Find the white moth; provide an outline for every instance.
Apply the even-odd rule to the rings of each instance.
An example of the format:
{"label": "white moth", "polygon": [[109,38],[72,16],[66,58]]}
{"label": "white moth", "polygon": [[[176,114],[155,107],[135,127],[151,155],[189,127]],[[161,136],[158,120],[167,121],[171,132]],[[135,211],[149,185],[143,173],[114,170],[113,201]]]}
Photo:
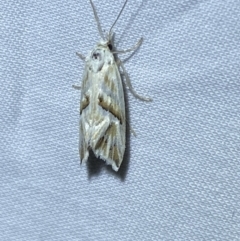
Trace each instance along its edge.
{"label": "white moth", "polygon": [[85,58],[82,54],[76,53],[80,58],[85,61],[85,69],[81,86],[81,87],[73,85],[74,88],[81,89],[80,118],[80,132],[79,149],[81,162],[85,163],[88,159],[89,155],[89,150],[92,150],[96,157],[99,157],[107,163],[107,164],[112,166],[113,170],[118,171],[119,168],[122,162],[125,150],[126,132],[126,121],[124,96],[121,76],[118,68],[121,68],[125,77],[127,86],[136,97],[149,102],[151,99],[139,96],[133,89],[127,74],[123,65],[119,59],[115,59],[114,54],[126,53],[134,50],[138,48],[142,42],[142,38],[138,41],[136,45],[129,49],[123,50],[112,50],[112,39],[113,35],[112,31],[113,27],[120,16],[128,0],[126,0],[117,18],[108,33],[104,37],[96,11],[92,1],[90,1],[98,28],[99,33],[102,39]]}

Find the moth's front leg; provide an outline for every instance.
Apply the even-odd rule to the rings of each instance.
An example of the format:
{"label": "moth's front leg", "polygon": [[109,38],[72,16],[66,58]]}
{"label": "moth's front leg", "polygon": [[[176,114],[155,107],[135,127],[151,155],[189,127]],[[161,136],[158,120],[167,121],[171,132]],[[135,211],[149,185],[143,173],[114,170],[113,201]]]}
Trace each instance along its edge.
{"label": "moth's front leg", "polygon": [[73,88],[77,90],[81,90],[81,86],[77,85],[72,85]]}
{"label": "moth's front leg", "polygon": [[84,55],[83,55],[77,52],[76,51],[76,55],[82,59],[84,62],[86,58]]}
{"label": "moth's front leg", "polygon": [[[76,55],[82,59],[84,62],[86,58],[84,55],[83,55],[77,52]],[[81,90],[81,86],[77,85],[72,85],[73,88],[77,90]]]}

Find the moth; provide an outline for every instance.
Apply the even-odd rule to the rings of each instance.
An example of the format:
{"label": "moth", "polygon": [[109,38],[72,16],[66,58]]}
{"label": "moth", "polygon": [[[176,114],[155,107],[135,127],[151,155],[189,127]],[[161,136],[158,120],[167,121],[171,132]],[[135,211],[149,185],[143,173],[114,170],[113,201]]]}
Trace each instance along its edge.
{"label": "moth", "polygon": [[106,161],[106,164],[111,165],[113,170],[118,171],[123,159],[125,150],[126,134],[126,122],[125,105],[123,87],[121,76],[119,69],[123,70],[121,75],[125,76],[127,87],[136,97],[149,102],[152,99],[139,96],[133,89],[130,80],[121,61],[116,56],[116,54],[121,54],[133,51],[141,45],[143,39],[142,38],[131,48],[123,50],[118,50],[114,49],[112,41],[113,39],[113,28],[120,16],[128,0],[126,0],[121,10],[112,26],[106,36],[104,36],[95,7],[92,0],[90,1],[101,39],[93,49],[86,57],[79,53],[76,54],[85,62],[85,68],[82,81],[81,86],[73,85],[74,88],[81,89],[80,110],[80,127],[79,150],[81,163],[87,162],[89,155],[89,151],[92,150],[96,157]]}

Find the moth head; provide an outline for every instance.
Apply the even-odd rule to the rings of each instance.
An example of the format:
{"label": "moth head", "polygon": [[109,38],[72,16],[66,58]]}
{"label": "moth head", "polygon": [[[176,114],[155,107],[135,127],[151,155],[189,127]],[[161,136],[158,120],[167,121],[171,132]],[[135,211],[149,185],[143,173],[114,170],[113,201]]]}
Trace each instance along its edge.
{"label": "moth head", "polygon": [[114,26],[119,18],[128,0],[125,0],[125,2],[118,15],[116,19],[112,25],[109,31],[106,35],[106,37],[104,36],[100,23],[99,18],[98,18],[96,10],[92,1],[93,0],[90,0],[90,3],[92,7],[95,19],[97,23],[98,30],[100,35],[103,40],[100,43],[100,45],[108,47],[111,52],[113,48],[112,42],[113,38],[113,31],[112,31]]}
{"label": "moth head", "polygon": [[106,33],[106,37],[104,39],[100,41],[99,45],[107,48],[111,51],[113,50],[113,36],[114,36],[113,32],[108,32],[110,33]]}

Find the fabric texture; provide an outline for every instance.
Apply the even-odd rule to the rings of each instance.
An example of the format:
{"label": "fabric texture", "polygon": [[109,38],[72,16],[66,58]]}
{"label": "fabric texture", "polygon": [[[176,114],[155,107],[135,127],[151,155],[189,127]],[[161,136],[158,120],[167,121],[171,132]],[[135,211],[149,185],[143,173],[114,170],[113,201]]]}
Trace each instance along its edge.
{"label": "fabric texture", "polygon": [[[0,68],[1,84],[0,89],[1,109],[0,155],[1,159],[0,240],[22,240],[26,241],[43,240],[82,240],[97,241],[129,240],[240,241],[240,48],[240,1],[228,0],[171,0],[153,1],[145,0],[129,1],[115,27],[115,46],[119,49],[125,49],[134,45],[140,37],[144,38],[142,46],[134,53],[120,55],[130,76],[134,89],[141,95],[152,97],[153,101],[149,103],[138,100],[126,89],[126,106],[128,114],[128,122],[137,134],[135,138],[128,131],[126,153],[121,169],[116,173],[102,161],[92,157],[86,165],[80,165],[78,150],[78,129],[80,92],[72,88],[72,84],[80,83],[84,68],[84,62],[75,55],[77,51],[86,55],[100,39],[89,0],[15,1],[1,1],[1,61]],[[109,1],[94,1],[101,24],[106,31],[110,29],[125,0]]]}

